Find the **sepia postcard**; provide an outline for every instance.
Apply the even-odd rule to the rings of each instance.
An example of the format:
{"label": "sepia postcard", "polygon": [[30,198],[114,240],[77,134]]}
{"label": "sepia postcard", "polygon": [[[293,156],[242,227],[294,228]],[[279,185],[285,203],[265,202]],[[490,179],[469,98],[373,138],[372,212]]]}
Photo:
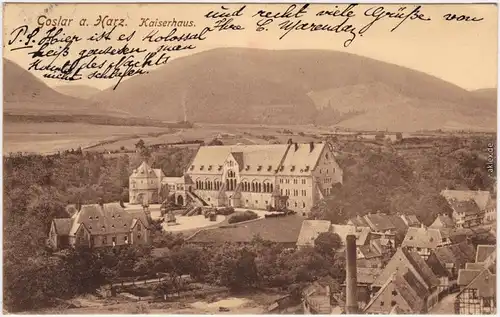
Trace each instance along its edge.
{"label": "sepia postcard", "polygon": [[3,13],[3,314],[431,314],[466,315],[497,314],[496,283],[496,187],[498,15],[497,4],[185,3],[5,3]]}

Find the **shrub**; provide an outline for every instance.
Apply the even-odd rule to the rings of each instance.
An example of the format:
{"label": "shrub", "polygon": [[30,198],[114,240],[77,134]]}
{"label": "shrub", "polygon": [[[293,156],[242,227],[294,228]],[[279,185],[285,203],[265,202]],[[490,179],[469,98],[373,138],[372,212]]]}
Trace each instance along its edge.
{"label": "shrub", "polygon": [[248,210],[244,212],[239,214],[236,214],[230,217],[228,221],[229,224],[242,222],[245,221],[259,218],[259,217],[255,212]]}
{"label": "shrub", "polygon": [[217,214],[226,216],[230,215],[234,213],[234,208],[232,207],[224,207],[226,208],[222,208],[217,210]]}

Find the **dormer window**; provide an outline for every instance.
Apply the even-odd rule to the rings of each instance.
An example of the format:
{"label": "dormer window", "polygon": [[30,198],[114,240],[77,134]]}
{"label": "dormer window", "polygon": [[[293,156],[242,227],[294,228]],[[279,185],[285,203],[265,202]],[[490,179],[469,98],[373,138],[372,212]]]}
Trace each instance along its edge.
{"label": "dormer window", "polygon": [[221,165],[219,165],[218,170],[220,171],[221,170],[223,166]]}
{"label": "dormer window", "polygon": [[89,216],[89,220],[92,220],[94,218],[91,216]]}
{"label": "dormer window", "polygon": [[249,165],[246,165],[246,169],[247,171],[251,168],[250,167]]}
{"label": "dormer window", "polygon": [[117,216],[117,218],[120,218],[121,217],[119,213]]}
{"label": "dormer window", "polygon": [[124,228],[125,227],[128,225],[124,224]]}
{"label": "dormer window", "polygon": [[270,164],[268,167],[268,171],[271,171],[272,170],[272,166]]}
{"label": "dormer window", "polygon": [[105,231],[105,226],[102,226],[102,231]]}
{"label": "dormer window", "polygon": [[114,213],[112,216],[113,220],[115,217]]}
{"label": "dormer window", "polygon": [[113,226],[112,224],[112,228],[115,228],[114,224]]}
{"label": "dormer window", "polygon": [[295,166],[292,166],[291,169],[292,173],[295,169]]}
{"label": "dormer window", "polygon": [[262,165],[259,165],[257,169],[257,171],[261,171],[262,167]]}
{"label": "dormer window", "polygon": [[94,218],[97,220],[100,218],[97,216]]}
{"label": "dormer window", "polygon": [[200,170],[203,170],[204,169],[204,165],[201,165],[200,168]]}
{"label": "dormer window", "polygon": [[306,165],[305,170],[305,172],[309,171],[309,167],[310,169],[309,165]]}
{"label": "dormer window", "polygon": [[89,230],[93,229],[92,228],[92,226],[89,226]]}
{"label": "dormer window", "polygon": [[192,164],[190,170],[194,170],[195,166],[193,165]]}
{"label": "dormer window", "polygon": [[280,166],[280,171],[283,171],[284,170],[284,166]]}
{"label": "dormer window", "polygon": [[209,165],[208,169],[209,171],[212,170],[212,165]]}

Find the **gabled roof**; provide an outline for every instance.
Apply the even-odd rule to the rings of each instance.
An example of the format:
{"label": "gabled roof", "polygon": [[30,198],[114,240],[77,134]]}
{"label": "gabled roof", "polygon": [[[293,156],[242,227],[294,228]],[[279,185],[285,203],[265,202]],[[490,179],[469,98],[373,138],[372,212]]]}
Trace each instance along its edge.
{"label": "gabled roof", "polygon": [[[315,167],[325,147],[325,143],[313,143],[313,147],[311,152],[311,145],[307,143],[293,143],[290,147],[281,165],[285,168],[279,170],[277,174],[280,175],[295,175],[297,176],[310,174]],[[329,156],[329,160],[335,160],[332,152]],[[306,167],[309,167],[308,172],[305,172]],[[329,172],[333,174],[333,170]]]}
{"label": "gabled roof", "polygon": [[460,243],[462,244],[457,244],[439,247],[433,251],[436,257],[441,264],[446,267],[446,264],[453,264],[456,269],[465,268],[466,263],[470,262],[474,260],[473,256],[472,256],[473,246],[469,245],[465,243]]}
{"label": "gabled roof", "polygon": [[444,197],[449,201],[454,199],[458,201],[463,201],[474,200],[479,208],[482,210],[485,210],[489,199],[490,199],[490,192],[486,191],[461,190],[443,190],[440,194]]}
{"label": "gabled roof", "polygon": [[71,226],[67,234],[71,236],[75,234],[82,224],[93,235],[112,234],[125,233],[130,231],[133,221],[139,218],[145,226],[150,225],[146,215],[143,210],[132,211],[130,212],[125,210],[117,203],[112,203],[110,204],[103,204],[102,206],[98,204],[88,205],[83,205],[80,210],[70,218],[54,219],[54,223],[56,224],[56,231],[58,226],[63,226],[64,230],[67,230],[67,226]]}
{"label": "gabled roof", "polygon": [[435,220],[430,226],[430,228],[451,228],[455,227],[455,223],[453,219],[451,217],[444,215],[439,215]]}
{"label": "gabled roof", "polygon": [[453,199],[448,201],[452,209],[456,212],[460,214],[463,213],[466,215],[471,215],[480,214],[481,210],[478,206],[474,200],[461,201]]}
{"label": "gabled roof", "polygon": [[394,226],[396,231],[403,233],[405,233],[408,227],[408,226],[405,222],[401,216],[395,215],[387,215]]}
{"label": "gabled roof", "polygon": [[64,235],[69,235],[72,225],[72,219],[70,218],[61,218],[57,219],[53,219],[54,224],[57,235],[66,236]]}
{"label": "gabled roof", "polygon": [[321,232],[322,233],[330,231],[331,222],[326,220],[303,220],[299,235],[297,241],[297,246],[314,246],[314,242]]}
{"label": "gabled roof", "polygon": [[496,250],[496,246],[494,245],[478,245],[477,248],[475,260],[475,262],[484,262],[488,257],[491,254]]}
{"label": "gabled roof", "polygon": [[354,226],[361,227],[369,227],[369,225],[363,217],[359,215],[357,215],[357,216],[350,219],[349,220]]}
{"label": "gabled roof", "polygon": [[[418,314],[423,312],[429,292],[427,290],[418,280],[410,270],[405,273],[397,272],[392,272],[388,278],[377,293],[372,297],[368,304],[364,307],[363,312],[369,312],[371,308],[377,300],[386,290],[391,284],[398,294],[408,306],[412,312],[410,313]],[[395,309],[392,307],[390,313]]]}
{"label": "gabled roof", "polygon": [[437,247],[442,243],[442,239],[446,237],[440,229],[432,228],[421,228],[410,227],[402,243],[402,247],[412,247],[429,248],[433,249]]}
{"label": "gabled roof", "polygon": [[480,270],[462,270],[459,273],[459,277],[458,284],[464,287],[457,296],[459,295],[467,289],[472,289],[477,290],[478,297],[482,298],[495,297],[496,295],[496,275],[492,273],[487,269]]}
{"label": "gabled roof", "polygon": [[404,220],[407,225],[408,226],[413,227],[422,225],[418,219],[415,215],[401,215],[400,217]]}
{"label": "gabled roof", "polygon": [[157,172],[153,169],[144,161],[141,164],[136,170],[135,168],[130,176],[130,177],[135,178],[158,178]]}
{"label": "gabled roof", "polygon": [[370,232],[370,229],[367,227],[357,227],[348,225],[331,224],[330,230],[334,233],[338,234],[344,244],[346,243],[346,236],[352,234],[356,235],[356,243],[358,246],[365,245]]}
{"label": "gabled roof", "polygon": [[398,248],[396,252],[386,265],[382,272],[372,285],[377,286],[381,286],[395,271],[404,273],[410,270],[412,270],[427,288],[431,288],[439,285],[439,281],[425,261],[415,252],[408,251],[406,248]]}
{"label": "gabled roof", "polygon": [[391,218],[389,215],[381,213],[372,213],[374,214],[369,214],[365,215],[365,218],[367,222],[370,226],[373,231],[383,232],[386,231],[391,230],[395,230],[396,226],[392,223]]}
{"label": "gabled roof", "polygon": [[[325,145],[321,143],[316,143],[311,153],[309,144],[297,144],[297,151],[295,151],[295,144],[241,145],[219,146],[201,146],[187,170],[190,175],[203,174],[210,174],[219,175],[223,173],[218,167],[223,165],[230,153],[240,165],[240,175],[275,175],[276,173],[282,175],[310,175],[320,156]],[[199,170],[202,165],[205,167],[211,166],[215,167],[210,170],[206,168]],[[283,170],[278,168],[283,165]],[[310,168],[306,170],[306,165]]]}

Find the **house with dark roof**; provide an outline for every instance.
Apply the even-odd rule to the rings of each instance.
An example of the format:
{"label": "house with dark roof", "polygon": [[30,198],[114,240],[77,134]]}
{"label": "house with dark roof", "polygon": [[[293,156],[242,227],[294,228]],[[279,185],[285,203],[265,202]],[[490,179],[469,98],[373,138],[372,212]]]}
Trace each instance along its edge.
{"label": "house with dark roof", "polygon": [[440,193],[448,202],[453,211],[453,218],[458,228],[470,228],[481,224],[485,219],[487,212],[489,212],[489,218],[491,215],[493,204],[491,203],[492,199],[490,192],[486,191],[462,190],[444,190]]}
{"label": "house with dark roof", "polygon": [[406,215],[402,214],[404,215],[400,215],[400,217],[403,221],[407,227],[420,227],[421,225],[420,221],[419,221],[415,215]]}
{"label": "house with dark roof", "polygon": [[451,229],[455,228],[455,223],[452,217],[445,215],[438,215],[434,221],[429,227],[430,228],[440,229],[445,228]]}
{"label": "house with dark roof", "polygon": [[421,227],[417,228],[409,227],[401,246],[408,248],[408,250],[417,252],[421,256],[426,260],[430,255],[432,250],[434,250],[438,247],[451,244],[452,243],[450,239],[449,231],[435,228],[428,228],[422,225]]}
{"label": "house with dark roof", "polygon": [[[357,296],[358,306],[361,310],[369,303],[372,296],[372,291],[371,286],[379,275],[381,274],[382,270],[381,268],[377,268],[361,267],[357,266]],[[346,286],[344,282],[342,286],[342,291],[345,296]]]}
{"label": "house with dark roof", "polygon": [[485,211],[481,210],[478,206],[474,200],[462,201],[453,199],[448,201],[453,211],[452,216],[455,222],[457,228],[471,228],[482,224],[485,215]]}
{"label": "house with dark roof", "polygon": [[438,247],[430,253],[431,254],[427,260],[427,263],[431,268],[440,281],[439,292],[445,294],[457,290],[458,286],[457,282],[459,270],[466,268],[466,263],[474,261],[475,253],[474,248],[471,244],[464,242],[461,243]]}
{"label": "house with dark roof", "polygon": [[99,247],[116,246],[130,244],[148,244],[150,239],[150,223],[146,212],[142,210],[133,211],[126,211],[119,203],[106,204],[98,203],[100,204],[86,205],[76,207],[76,211],[71,218],[59,218],[53,219],[50,229],[49,238],[50,244],[56,249],[78,246]]}
{"label": "house with dark roof", "polygon": [[458,283],[460,290],[455,299],[455,314],[496,314],[496,246],[482,246],[476,250],[476,263],[467,263],[465,269],[460,270],[458,276]]}
{"label": "house with dark roof", "polygon": [[409,272],[413,273],[406,277],[419,282],[426,291],[425,305],[428,310],[438,302],[438,287],[440,283],[438,279],[422,257],[415,252],[411,251],[403,247],[399,248],[383,269],[380,275],[377,277],[372,285],[372,291],[377,292],[385,285],[394,273],[401,274],[401,276]]}
{"label": "house with dark roof", "polygon": [[428,312],[427,301],[430,295],[429,291],[421,283],[411,271],[403,272],[398,271],[391,274],[387,280],[374,295],[368,304],[364,307],[363,312],[365,314],[389,314],[396,309],[401,314],[420,314]]}

